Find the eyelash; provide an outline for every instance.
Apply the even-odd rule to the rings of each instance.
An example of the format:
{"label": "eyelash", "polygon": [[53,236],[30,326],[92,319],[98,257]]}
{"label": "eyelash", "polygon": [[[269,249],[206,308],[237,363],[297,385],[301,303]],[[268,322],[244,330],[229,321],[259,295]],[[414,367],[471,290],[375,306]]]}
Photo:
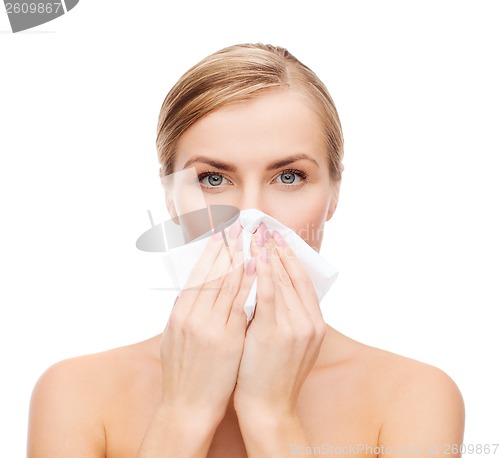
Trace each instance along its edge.
{"label": "eyelash", "polygon": [[[287,169],[280,172],[280,173],[276,178],[280,176],[288,173],[292,173],[297,175],[303,180],[297,184],[291,184],[281,183],[289,188],[295,188],[301,186],[308,181],[308,175],[306,172],[296,169]],[[201,172],[198,176],[198,180],[200,181],[207,176],[216,175],[220,176],[227,179],[224,175],[218,172],[213,171],[209,170],[206,170]],[[201,184],[206,189],[215,189],[220,186],[208,186]]]}

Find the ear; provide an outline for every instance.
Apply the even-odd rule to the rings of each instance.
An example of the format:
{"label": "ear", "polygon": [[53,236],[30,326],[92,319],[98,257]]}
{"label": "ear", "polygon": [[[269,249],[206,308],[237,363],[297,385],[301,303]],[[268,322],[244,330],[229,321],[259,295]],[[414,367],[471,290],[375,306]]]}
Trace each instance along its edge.
{"label": "ear", "polygon": [[336,209],[338,202],[339,197],[339,193],[341,181],[337,181],[339,182],[333,183],[331,184],[330,191],[330,200],[327,212],[326,221],[329,221],[332,217]]}

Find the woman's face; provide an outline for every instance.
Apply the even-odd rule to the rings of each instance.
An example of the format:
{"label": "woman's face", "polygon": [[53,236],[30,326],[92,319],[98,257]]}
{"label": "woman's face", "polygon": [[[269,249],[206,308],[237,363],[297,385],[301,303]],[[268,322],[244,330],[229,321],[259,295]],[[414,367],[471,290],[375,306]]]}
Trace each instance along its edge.
{"label": "woman's face", "polygon": [[[240,209],[256,208],[270,215],[293,230],[318,252],[321,244],[324,223],[334,214],[338,198],[339,183],[334,185],[330,180],[326,146],[323,140],[321,124],[317,116],[306,103],[302,94],[293,92],[272,91],[243,104],[224,108],[212,113],[194,124],[179,139],[174,167],[174,172],[191,169],[189,175],[194,176],[204,198],[204,205],[230,205]],[[175,192],[175,200],[169,206],[170,213],[185,214],[200,208],[199,201],[195,202],[194,194],[187,192]]]}

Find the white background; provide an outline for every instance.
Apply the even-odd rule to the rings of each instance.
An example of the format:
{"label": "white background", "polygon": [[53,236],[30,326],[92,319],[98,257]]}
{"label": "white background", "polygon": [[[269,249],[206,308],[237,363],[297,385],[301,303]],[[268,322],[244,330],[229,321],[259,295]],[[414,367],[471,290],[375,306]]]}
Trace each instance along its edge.
{"label": "white background", "polygon": [[391,1],[231,2],[95,1],[83,0],[67,15],[29,31],[11,34],[6,13],[0,17],[0,122],[0,171],[1,229],[0,246],[1,456],[24,456],[30,391],[46,367],[62,359],[141,341],[163,331],[173,294],[148,288],[163,288],[166,272],[158,257],[137,251],[134,241],[149,225],[147,210],[160,208],[162,199],[155,145],[157,115],[165,95],[180,75],[203,57],[223,47],[244,42],[263,42],[284,46],[315,71],[330,89],[341,117],[345,139],[345,169],[337,212],[328,224],[321,252],[341,273],[325,299],[331,306],[324,319],[339,331],[362,342],[435,365],[449,374],[461,389],[466,405],[465,443],[500,443],[499,347],[500,168],[499,11],[496,1]]}

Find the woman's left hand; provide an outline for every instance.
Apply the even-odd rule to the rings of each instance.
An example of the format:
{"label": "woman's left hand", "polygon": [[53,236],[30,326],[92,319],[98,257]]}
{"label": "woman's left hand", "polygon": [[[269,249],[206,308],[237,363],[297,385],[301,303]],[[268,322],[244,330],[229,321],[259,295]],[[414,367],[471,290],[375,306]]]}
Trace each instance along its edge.
{"label": "woman's left hand", "polygon": [[315,289],[308,274],[293,251],[276,231],[272,237],[262,223],[252,238],[252,251],[255,255],[257,277],[257,303],[254,317],[247,329],[234,397],[234,406],[239,416],[247,413],[259,415],[263,413],[281,418],[296,416],[297,399],[303,384],[317,359],[326,331],[326,326],[321,313]]}

